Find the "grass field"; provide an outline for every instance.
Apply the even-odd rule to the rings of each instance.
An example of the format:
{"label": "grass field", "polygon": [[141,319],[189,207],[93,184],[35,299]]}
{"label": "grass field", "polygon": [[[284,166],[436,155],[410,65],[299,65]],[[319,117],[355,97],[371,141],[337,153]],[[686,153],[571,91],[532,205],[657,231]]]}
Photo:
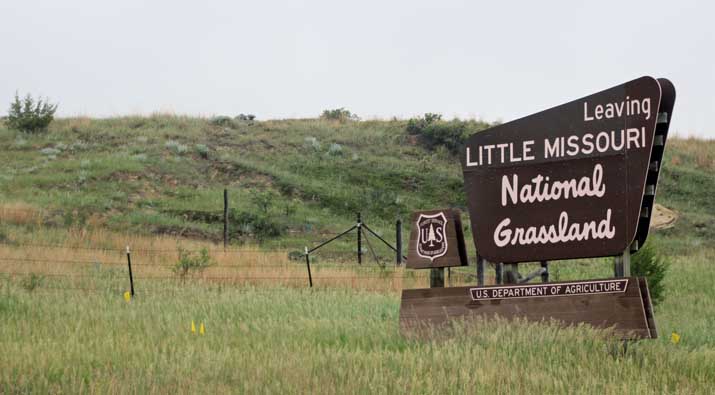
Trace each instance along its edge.
{"label": "grass field", "polygon": [[[656,201],[681,214],[674,228],[653,232],[649,238],[671,262],[665,301],[655,309],[659,339],[629,343],[626,350],[605,331],[532,323],[480,322],[467,328],[458,323],[449,334],[426,339],[403,337],[398,330],[400,290],[428,286],[427,272],[393,267],[394,253],[373,239],[376,254],[385,267],[378,266],[366,248],[363,267],[355,265],[355,235],[313,255],[313,288],[309,290],[305,262],[288,256],[353,225],[358,210],[373,228],[392,242],[395,220],[417,209],[465,206],[459,161],[443,147],[426,147],[405,132],[405,121],[339,122],[313,119],[215,124],[206,119],[160,115],[99,120],[80,118],[57,120],[46,134],[29,135],[0,128],[0,265],[0,393],[534,393],[715,393],[715,271],[711,266],[715,260],[715,142],[690,139],[669,139]],[[606,258],[551,263],[551,280],[612,277],[612,262]],[[197,252],[205,248],[215,264],[183,279],[174,272],[179,248]],[[232,210],[231,244],[226,252],[220,244],[222,190],[229,189]],[[474,266],[453,269],[448,285],[474,284]],[[130,245],[137,296],[128,303],[122,295],[129,289],[125,250]],[[191,332],[192,320],[198,331],[203,322],[205,334]],[[475,255],[467,228],[468,251]],[[485,124],[474,122],[467,127],[477,130]]]}
{"label": "grass field", "polygon": [[[137,297],[128,303],[121,297],[127,282],[100,272],[85,278],[84,286],[97,287],[100,291],[62,290],[70,285],[53,278],[31,292],[24,288],[18,278],[0,280],[0,355],[0,393],[274,393],[522,393],[539,391],[549,393],[711,393],[715,388],[715,306],[714,272],[710,267],[715,251],[678,260],[668,279],[669,296],[655,311],[660,339],[631,343],[624,354],[621,345],[608,339],[607,334],[582,327],[565,329],[546,324],[491,322],[465,328],[458,325],[450,336],[438,336],[430,340],[408,339],[398,333],[399,293],[394,291],[367,291],[358,286],[320,285],[311,290],[303,286],[246,286],[224,285],[206,280],[142,282]],[[563,278],[591,276],[606,268],[563,263],[558,269]],[[203,322],[206,334],[190,333],[193,320],[198,331]],[[676,330],[682,337],[675,345],[669,335]]]}

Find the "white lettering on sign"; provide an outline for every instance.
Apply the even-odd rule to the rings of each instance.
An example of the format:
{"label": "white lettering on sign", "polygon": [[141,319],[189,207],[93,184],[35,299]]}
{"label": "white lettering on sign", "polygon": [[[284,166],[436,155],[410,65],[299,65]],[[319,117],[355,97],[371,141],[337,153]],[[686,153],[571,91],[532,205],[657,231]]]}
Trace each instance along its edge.
{"label": "white lettering on sign", "polygon": [[[519,141],[518,134],[531,131],[506,129],[511,133],[512,140],[502,141],[484,140],[482,144],[473,144],[466,147],[465,172],[470,168],[503,167],[503,172],[497,176],[502,186],[494,195],[502,207],[516,208],[521,205],[534,205],[528,210],[539,210],[540,203],[551,203],[550,210],[561,201],[581,199],[584,206],[601,202],[593,199],[607,199],[607,185],[614,185],[615,180],[606,180],[606,174],[614,174],[620,170],[606,169],[621,161],[608,162],[610,158],[620,155],[627,157],[628,151],[639,150],[638,155],[649,149],[644,120],[652,120],[658,108],[652,108],[651,97],[626,97],[616,98],[612,96],[601,99],[590,99],[575,103],[575,122],[557,123],[555,127],[566,127],[570,129],[532,139]],[[616,227],[612,221],[613,206],[606,205],[589,218],[578,215],[578,220],[572,220],[577,215],[568,208],[557,207],[548,218],[541,219],[537,216],[520,218],[506,212],[504,217],[495,219],[487,234],[492,233],[494,243],[498,248],[577,242],[591,240],[613,240],[616,236]],[[591,158],[593,165],[581,163],[574,167],[580,173],[547,167],[536,167],[546,162],[562,163],[568,167],[568,159],[579,160]],[[533,161],[534,167],[547,170],[520,172],[529,161]],[[580,124],[580,106],[582,106],[584,124]],[[536,121],[534,127],[546,127]],[[535,218],[537,224],[528,224]],[[566,207],[577,207],[570,204]]]}
{"label": "white lettering on sign", "polygon": [[604,197],[606,187],[603,183],[603,166],[599,163],[594,166],[592,177],[582,177],[579,179],[574,178],[566,181],[550,181],[550,177],[545,177],[540,174],[530,180],[530,184],[525,184],[520,187],[518,175],[514,174],[510,177],[505,174],[502,178],[502,184],[501,203],[504,207],[510,202],[515,205],[519,203],[530,203],[563,199],[575,198],[587,196],[596,197]]}
{"label": "white lettering on sign", "polygon": [[[591,132],[580,135],[576,135],[547,138],[543,140],[543,151],[538,159],[547,159],[582,156],[600,156],[605,153],[614,153],[634,149],[642,149],[646,147],[646,136],[645,127],[605,131]],[[532,140],[527,140],[520,143],[505,143],[480,145],[466,148],[466,167],[485,166],[516,163],[537,160],[533,147],[536,141]]]}
{"label": "white lettering on sign", "polygon": [[593,220],[582,223],[570,223],[568,213],[564,211],[561,212],[557,224],[548,225],[510,228],[511,219],[507,217],[500,222],[495,229],[493,236],[494,243],[499,247],[504,247],[508,245],[521,245],[562,243],[574,241],[578,241],[604,239],[612,239],[615,235],[615,226],[611,224],[611,219],[612,209],[607,209],[605,218],[599,221]]}
{"label": "white lettering on sign", "polygon": [[625,293],[628,287],[629,279],[598,280],[585,282],[562,283],[548,284],[535,284],[504,286],[495,286],[471,288],[468,291],[471,297],[472,301],[479,301],[518,298],[537,297],[549,297],[570,296]]}
{"label": "white lettering on sign", "polygon": [[515,148],[514,143],[507,143],[482,145],[478,146],[476,153],[473,153],[469,147],[466,148],[466,157],[467,167],[497,164],[512,163],[535,160],[535,158],[532,152],[534,141],[532,140],[522,141],[521,146]]}
{"label": "white lettering on sign", "polygon": [[589,113],[589,103],[584,100],[584,121],[589,121],[605,119],[619,118],[625,116],[640,116],[645,114],[645,119],[648,120],[652,117],[651,110],[651,102],[650,98],[645,98],[641,100],[637,99],[631,99],[627,95],[624,101],[602,104],[597,104],[593,109],[590,116]]}
{"label": "white lettering on sign", "polygon": [[641,128],[633,128],[623,129],[616,131],[594,133],[587,133],[582,136],[557,137],[552,139],[546,139],[544,142],[544,158],[550,158],[571,157],[581,155],[590,155],[599,153],[616,152],[633,149],[644,148],[646,135],[645,130],[645,126]]}

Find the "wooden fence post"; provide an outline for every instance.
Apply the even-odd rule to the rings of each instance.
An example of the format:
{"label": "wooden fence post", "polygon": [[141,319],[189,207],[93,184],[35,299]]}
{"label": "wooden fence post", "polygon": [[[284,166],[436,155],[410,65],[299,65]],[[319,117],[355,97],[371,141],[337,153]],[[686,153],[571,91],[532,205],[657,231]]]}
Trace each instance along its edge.
{"label": "wooden fence post", "polygon": [[402,262],[402,223],[401,219],[397,219],[396,224],[396,264],[401,266]]}
{"label": "wooden fence post", "polygon": [[228,193],[227,189],[224,189],[223,194],[224,201],[223,220],[224,224],[223,229],[223,237],[224,251],[226,251],[228,243],[228,231],[229,233],[228,226],[229,215],[228,204]]}
{"label": "wooden fence post", "polygon": [[361,214],[359,211],[357,214],[357,256],[358,264],[362,264],[362,227]]}

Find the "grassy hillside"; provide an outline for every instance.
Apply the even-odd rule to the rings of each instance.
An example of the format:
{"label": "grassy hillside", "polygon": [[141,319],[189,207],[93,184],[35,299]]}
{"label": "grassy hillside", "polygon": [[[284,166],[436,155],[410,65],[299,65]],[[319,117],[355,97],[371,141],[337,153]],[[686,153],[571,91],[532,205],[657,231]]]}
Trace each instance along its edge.
{"label": "grassy hillside", "polygon": [[[450,206],[466,208],[459,160],[444,147],[425,149],[418,138],[407,134],[405,121],[330,121],[313,119],[256,122],[225,120],[217,123],[206,119],[158,115],[150,117],[128,117],[100,120],[77,118],[54,121],[47,134],[27,135],[0,127],[0,198],[6,211],[34,211],[43,224],[60,227],[100,227],[122,232],[171,234],[216,241],[221,237],[222,190],[229,188],[233,219],[232,242],[260,242],[268,246],[303,247],[351,225],[358,210],[374,228],[392,235],[394,220],[416,209]],[[674,229],[659,233],[672,247],[683,251],[706,242],[715,235],[715,205],[710,198],[715,195],[715,141],[673,139],[669,142],[657,201],[682,213],[682,219]],[[488,125],[474,122],[467,124],[464,132],[472,133]]]}

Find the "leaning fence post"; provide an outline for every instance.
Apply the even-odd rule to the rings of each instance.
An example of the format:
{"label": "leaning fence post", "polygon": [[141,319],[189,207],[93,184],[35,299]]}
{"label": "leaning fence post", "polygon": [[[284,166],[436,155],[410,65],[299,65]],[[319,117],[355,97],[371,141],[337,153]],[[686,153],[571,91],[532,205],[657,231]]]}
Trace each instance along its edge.
{"label": "leaning fence post", "polygon": [[308,273],[309,285],[311,289],[313,285],[311,272],[310,265],[309,252],[307,246],[306,246],[304,250],[305,254],[307,270]]}
{"label": "leaning fence post", "polygon": [[131,263],[130,248],[127,244],[126,249],[126,253],[128,264],[128,269],[130,284],[130,288],[131,296],[134,297],[135,293],[134,288],[133,277]]}
{"label": "leaning fence post", "polygon": [[401,219],[397,219],[396,224],[396,264],[401,266],[402,260],[402,223]]}

